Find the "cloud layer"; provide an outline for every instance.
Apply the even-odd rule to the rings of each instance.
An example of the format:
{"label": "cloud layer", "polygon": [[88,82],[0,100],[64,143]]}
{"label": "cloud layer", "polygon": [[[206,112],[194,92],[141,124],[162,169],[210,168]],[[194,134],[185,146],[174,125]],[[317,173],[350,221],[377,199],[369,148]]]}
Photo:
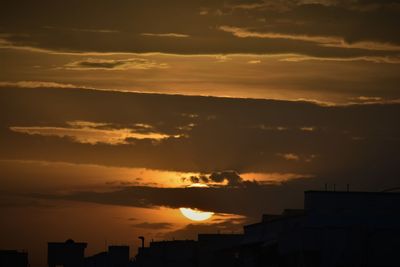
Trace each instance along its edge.
{"label": "cloud layer", "polygon": [[[292,53],[325,58],[379,57],[398,57],[400,42],[397,24],[400,11],[400,4],[397,0],[381,1],[275,1],[268,0],[258,1],[181,1],[123,1],[117,5],[104,0],[87,2],[73,1],[64,2],[62,10],[57,3],[48,0],[36,3],[20,0],[7,2],[0,14],[2,44],[17,47],[31,47],[56,51],[77,52],[160,52],[182,54],[201,54],[246,53],[267,54]],[[155,17],[164,23],[154,23]],[[69,16],[74,13],[74,20]],[[79,5],[79,13],[75,11]],[[105,13],[108,19],[104,20]]]}
{"label": "cloud layer", "polygon": [[[46,197],[86,201],[107,204],[146,207],[166,206],[175,208],[183,206],[224,213],[244,214],[248,216],[255,216],[265,210],[277,211],[285,206],[295,206],[301,199],[303,190],[323,188],[324,183],[341,185],[350,184],[356,190],[380,190],[397,186],[399,171],[400,128],[397,122],[400,104],[363,104],[339,106],[327,106],[308,102],[222,98],[130,93],[81,89],[28,89],[2,88],[0,92],[1,106],[1,147],[0,158],[18,160],[39,160],[143,168],[198,173],[199,176],[186,176],[192,182],[210,183],[211,188],[164,188],[123,185],[112,192],[78,192],[63,196],[55,195]],[[169,137],[156,141],[129,136],[123,143],[84,143],[58,135],[49,135],[39,131],[32,134],[12,128],[37,129],[44,127],[72,127],[90,127],[98,130],[117,131],[121,129],[134,129],[143,134],[156,132]],[[250,174],[243,178],[241,173],[275,173],[279,175],[290,173],[297,179],[284,179],[279,183],[269,184],[253,182]],[[241,199],[242,203],[232,202],[232,199]],[[11,102],[6,99],[19,99]]]}

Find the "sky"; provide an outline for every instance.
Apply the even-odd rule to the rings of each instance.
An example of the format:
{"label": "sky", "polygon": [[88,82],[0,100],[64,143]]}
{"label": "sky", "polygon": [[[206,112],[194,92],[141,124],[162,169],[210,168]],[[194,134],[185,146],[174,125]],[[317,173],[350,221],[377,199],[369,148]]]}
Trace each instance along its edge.
{"label": "sky", "polygon": [[[351,190],[379,191],[399,186],[400,167],[400,32],[399,28],[400,0],[192,0],[135,0],[40,1],[4,0],[0,12],[0,198],[0,249],[27,249],[32,267],[41,267],[46,265],[46,242],[72,239],[88,242],[87,256],[102,251],[107,244],[129,244],[133,257],[140,242],[138,235],[144,235],[147,240],[194,239],[198,233],[241,232],[243,224],[259,221],[263,213],[279,213],[285,208],[302,208],[304,190],[324,190],[326,183],[330,190],[346,190],[348,183]],[[184,217],[178,209],[183,207],[215,213],[209,220],[196,222]]]}

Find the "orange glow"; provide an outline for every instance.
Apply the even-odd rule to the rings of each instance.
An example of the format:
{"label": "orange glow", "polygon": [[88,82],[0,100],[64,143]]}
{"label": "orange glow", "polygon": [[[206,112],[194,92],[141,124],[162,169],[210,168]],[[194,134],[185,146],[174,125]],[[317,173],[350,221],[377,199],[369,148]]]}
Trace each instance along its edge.
{"label": "orange glow", "polygon": [[196,209],[186,208],[179,208],[180,212],[187,218],[194,221],[204,221],[212,217],[215,214],[212,212],[207,212]]}
{"label": "orange glow", "polygon": [[194,183],[188,186],[189,187],[210,187],[206,184],[198,183]]}

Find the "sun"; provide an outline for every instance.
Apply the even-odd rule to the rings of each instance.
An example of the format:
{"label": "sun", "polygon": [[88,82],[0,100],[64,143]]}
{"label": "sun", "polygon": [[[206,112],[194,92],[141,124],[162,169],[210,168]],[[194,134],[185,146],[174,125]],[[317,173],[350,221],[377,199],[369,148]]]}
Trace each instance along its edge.
{"label": "sun", "polygon": [[[212,217],[214,214],[213,212],[209,212],[203,211],[196,209],[182,207],[182,208],[179,209],[182,214],[185,217],[191,220],[196,221],[204,221]],[[198,183],[194,183],[188,186],[189,188],[196,187],[198,188],[209,187],[207,184]]]}
{"label": "sun", "polygon": [[207,212],[196,209],[188,208],[179,208],[180,212],[187,218],[194,221],[204,221],[212,217],[215,214],[212,212]]}

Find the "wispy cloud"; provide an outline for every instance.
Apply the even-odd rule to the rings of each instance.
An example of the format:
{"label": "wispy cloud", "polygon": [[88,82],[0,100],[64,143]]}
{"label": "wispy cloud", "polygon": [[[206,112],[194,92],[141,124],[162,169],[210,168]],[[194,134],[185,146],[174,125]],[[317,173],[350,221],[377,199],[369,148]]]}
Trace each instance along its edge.
{"label": "wispy cloud", "polygon": [[121,32],[117,30],[104,29],[102,29],[96,28],[98,29],[92,28],[94,29],[88,28],[64,28],[49,26],[45,26],[44,29],[59,31],[59,30],[70,31],[78,32],[97,33],[117,33]]}
{"label": "wispy cloud", "polygon": [[311,61],[325,61],[342,62],[361,61],[365,61],[375,63],[400,64],[400,57],[396,56],[367,56],[345,57],[347,58],[341,57],[318,57],[295,54],[290,54],[292,55],[287,55],[280,59],[280,61],[294,62]]}
{"label": "wispy cloud", "polygon": [[287,153],[283,154],[278,154],[278,156],[284,158],[286,160],[296,161],[300,160],[300,156],[296,154],[292,153]]}
{"label": "wispy cloud", "polygon": [[261,60],[251,60],[246,63],[250,64],[260,64],[261,62]]}
{"label": "wispy cloud", "polygon": [[181,38],[186,38],[190,37],[190,35],[178,33],[141,33],[140,35],[144,36],[155,37],[164,37]]}
{"label": "wispy cloud", "polygon": [[131,226],[136,228],[147,229],[161,230],[162,229],[169,229],[173,227],[173,224],[169,223],[162,222],[160,223],[154,223],[145,222],[141,223],[133,224]]}
{"label": "wispy cloud", "polygon": [[36,81],[20,81],[16,82],[0,81],[0,87],[9,87],[28,88],[77,88],[80,87],[72,84],[60,83],[56,82]]}
{"label": "wispy cloud", "polygon": [[136,139],[143,139],[160,140],[171,137],[176,137],[170,135],[154,132],[149,129],[146,132],[142,131],[137,132],[133,129],[124,128],[120,129],[112,128],[110,124],[104,123],[99,123],[83,121],[76,121],[67,123],[69,127],[38,126],[29,126],[27,127],[13,126],[9,129],[15,132],[33,135],[67,137],[72,138],[73,141],[80,143],[86,143],[91,144],[104,143],[113,145],[130,143]]}
{"label": "wispy cloud", "polygon": [[269,32],[251,31],[246,28],[227,26],[225,25],[218,28],[219,30],[230,33],[239,38],[250,38],[273,39],[283,39],[290,40],[311,42],[316,43],[321,46],[328,47],[346,48],[357,49],[369,50],[384,51],[400,51],[400,46],[394,44],[378,42],[367,41],[363,41],[351,43],[346,42],[342,37],[334,36],[323,36],[300,34],[290,34],[274,32]]}
{"label": "wispy cloud", "polygon": [[155,61],[147,59],[140,58],[120,59],[100,59],[88,58],[90,59],[81,60],[72,62],[65,65],[64,68],[68,69],[79,70],[86,70],[90,69],[101,70],[120,70],[137,69],[141,70],[154,69],[163,69],[168,68],[168,64],[164,63],[159,63]]}

